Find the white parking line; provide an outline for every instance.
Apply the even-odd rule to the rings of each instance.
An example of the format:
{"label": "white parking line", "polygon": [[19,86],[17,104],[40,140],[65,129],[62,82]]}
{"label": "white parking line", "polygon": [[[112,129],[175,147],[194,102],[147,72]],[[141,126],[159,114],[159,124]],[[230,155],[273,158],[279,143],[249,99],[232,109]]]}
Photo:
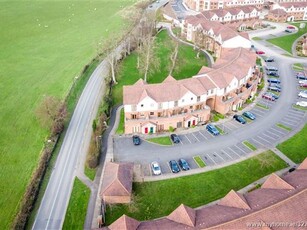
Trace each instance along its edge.
{"label": "white parking line", "polygon": [[283,120],[279,123],[286,125],[284,126],[294,126],[294,124],[289,123]]}
{"label": "white parking line", "polygon": [[188,135],[184,135],[190,143],[192,143],[188,137],[186,136]]}
{"label": "white parking line", "polygon": [[257,107],[256,107],[250,112],[255,113],[253,112],[257,113],[261,113],[259,114],[263,115],[267,112],[260,109]]}
{"label": "white parking line", "polygon": [[202,136],[207,140],[208,139],[200,130],[199,132],[201,135]]}
{"label": "white parking line", "polygon": [[241,156],[232,149],[229,147],[227,148],[230,150],[236,155],[240,158]]}
{"label": "white parking line", "polygon": [[283,120],[282,118],[282,122],[285,121],[289,124],[293,123],[292,124],[292,125],[296,125],[298,122],[290,120],[284,118]]}
{"label": "white parking line", "polygon": [[231,131],[234,129],[228,127],[227,123],[224,123],[224,127],[225,127]]}
{"label": "white parking line", "polygon": [[270,144],[272,143],[263,138],[258,135],[257,137],[262,140]]}
{"label": "white parking line", "polygon": [[268,130],[264,131],[270,133],[267,135],[272,135],[276,137],[277,137],[277,139],[281,137],[281,136],[276,134],[276,133],[271,132]]}
{"label": "white parking line", "polygon": [[241,149],[243,148],[238,147],[240,146],[235,145],[237,148],[246,154],[246,153],[250,153],[249,152],[245,152],[245,151]]}
{"label": "white parking line", "polygon": [[257,116],[255,117],[262,117],[265,116],[257,112],[253,111],[251,112]]}
{"label": "white parking line", "polygon": [[218,164],[208,155],[210,154],[206,155],[216,166]]}
{"label": "white parking line", "polygon": [[192,134],[197,141],[200,142],[200,141],[194,134],[193,132]]}
{"label": "white parking line", "polygon": [[251,140],[261,145],[262,146],[266,146],[264,144],[260,142],[253,138]]}
{"label": "white parking line", "polygon": [[277,139],[270,136],[264,133],[259,134],[262,135],[263,135],[268,138],[273,140],[277,140]]}
{"label": "white parking line", "polygon": [[231,159],[233,159],[227,152],[221,149],[221,153],[222,152],[226,155]]}
{"label": "white parking line", "polygon": [[298,117],[300,118],[290,115],[286,115],[288,116],[283,117],[290,120],[296,120],[294,121],[298,122],[302,120],[302,117]]}
{"label": "white parking line", "polygon": [[291,109],[291,113],[295,113],[293,114],[304,116],[305,112],[301,110],[297,110]]}
{"label": "white parking line", "polygon": [[287,134],[285,133],[287,132],[282,132],[280,131],[284,129],[277,129],[273,127],[269,128],[275,130],[273,131],[279,133],[283,135]]}
{"label": "white parking line", "polygon": [[237,129],[239,127],[235,125],[231,122],[226,123],[229,124],[230,124],[230,125],[235,127]]}
{"label": "white parking line", "polygon": [[215,152],[214,152],[213,156],[216,156],[222,159],[222,161],[224,161],[225,163],[225,161],[220,155]]}

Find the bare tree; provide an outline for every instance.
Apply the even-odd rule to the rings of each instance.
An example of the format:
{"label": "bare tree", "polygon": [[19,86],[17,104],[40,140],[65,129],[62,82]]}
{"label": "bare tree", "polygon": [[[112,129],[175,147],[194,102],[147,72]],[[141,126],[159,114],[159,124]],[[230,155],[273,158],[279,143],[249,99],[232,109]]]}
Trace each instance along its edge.
{"label": "bare tree", "polygon": [[199,58],[201,49],[202,49],[206,46],[204,46],[205,40],[205,36],[206,36],[201,29],[197,29],[195,33],[195,40],[194,44],[195,44],[194,48],[195,50],[197,45],[197,58]]}
{"label": "bare tree", "polygon": [[172,75],[174,69],[176,64],[178,54],[179,46],[179,42],[176,40],[174,41],[175,43],[174,49],[170,56],[171,62],[171,67],[169,73],[169,75]]}
{"label": "bare tree", "polygon": [[52,96],[46,96],[39,107],[38,108],[36,112],[38,118],[44,126],[50,128],[53,134],[58,134],[62,132],[64,127],[64,123],[67,115],[67,109],[66,104],[62,102],[58,99]]}

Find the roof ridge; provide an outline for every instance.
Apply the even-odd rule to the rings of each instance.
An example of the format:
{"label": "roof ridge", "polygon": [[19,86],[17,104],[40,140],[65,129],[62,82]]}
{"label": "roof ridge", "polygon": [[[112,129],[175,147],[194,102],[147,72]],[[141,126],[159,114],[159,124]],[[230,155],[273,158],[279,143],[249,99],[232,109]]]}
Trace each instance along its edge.
{"label": "roof ridge", "polygon": [[[237,192],[232,189],[224,198],[222,198],[218,204],[219,205],[244,209],[251,210],[251,208],[248,203],[243,194],[241,194]],[[234,200],[237,199],[239,200]]]}
{"label": "roof ridge", "polygon": [[261,188],[264,189],[290,189],[288,190],[296,189],[293,186],[283,179],[276,174],[274,173],[272,173],[262,185]]}

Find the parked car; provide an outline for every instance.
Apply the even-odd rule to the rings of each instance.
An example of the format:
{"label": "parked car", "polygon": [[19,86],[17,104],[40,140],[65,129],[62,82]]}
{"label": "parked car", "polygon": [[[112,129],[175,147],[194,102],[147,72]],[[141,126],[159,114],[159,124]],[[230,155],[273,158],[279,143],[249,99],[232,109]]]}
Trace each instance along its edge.
{"label": "parked car", "polygon": [[303,88],[307,87],[307,83],[301,83],[300,82],[299,87],[305,87]]}
{"label": "parked car", "polygon": [[169,161],[169,164],[172,172],[174,173],[178,173],[180,170],[180,169],[176,161],[177,160],[173,160]]}
{"label": "parked car", "polygon": [[237,115],[237,114],[232,117],[237,121],[242,124],[245,124],[246,122],[246,121],[241,115]]}
{"label": "parked car", "polygon": [[307,80],[299,80],[299,84],[307,84]]}
{"label": "parked car", "polygon": [[257,49],[256,54],[262,55],[266,53],[265,52],[260,50],[258,50]]}
{"label": "parked car", "polygon": [[270,83],[269,86],[274,87],[281,89],[281,88],[280,84],[274,83]]}
{"label": "parked car", "polygon": [[269,57],[265,59],[265,62],[274,62],[274,58],[273,57]]}
{"label": "parked car", "polygon": [[277,71],[267,71],[266,74],[270,76],[279,77],[279,75]]}
{"label": "parked car", "polygon": [[289,28],[285,29],[285,32],[290,33],[294,32],[296,30],[294,29],[287,29]]}
{"label": "parked car", "polygon": [[294,167],[291,168],[287,171],[290,173],[296,170],[296,168]]}
{"label": "parked car", "polygon": [[270,83],[280,84],[282,82],[278,79],[274,78],[269,78],[266,80]]}
{"label": "parked car", "polygon": [[190,167],[187,161],[183,159],[179,159],[178,164],[179,162],[179,167],[180,165],[181,169],[185,171],[190,170]]}
{"label": "parked car", "polygon": [[307,90],[306,90],[299,92],[298,96],[303,98],[307,98]]}
{"label": "parked car", "polygon": [[161,173],[161,169],[158,163],[158,162],[155,161],[151,163],[151,168],[154,175],[160,175]]}
{"label": "parked car", "polygon": [[278,98],[280,97],[275,94],[271,92],[266,92],[266,94],[271,95],[275,100],[280,99]]}
{"label": "parked car", "polygon": [[256,118],[256,116],[252,113],[248,111],[245,111],[242,115],[252,120],[255,120]]}
{"label": "parked car", "polygon": [[263,98],[267,100],[274,101],[277,100],[270,94],[266,93],[262,95],[262,99]]}
{"label": "parked car", "polygon": [[173,143],[177,144],[175,143],[180,143],[180,139],[178,135],[176,134],[172,134],[170,135],[172,142],[173,140]]}
{"label": "parked car", "polygon": [[307,102],[305,101],[300,101],[296,103],[297,106],[306,107],[307,107]]}
{"label": "parked car", "polygon": [[269,86],[268,89],[269,90],[277,92],[281,92],[281,88],[272,86]]}
{"label": "parked car", "polygon": [[133,138],[133,144],[136,145],[140,145],[141,141],[140,137],[136,135],[133,135],[132,140]]}
{"label": "parked car", "polygon": [[277,70],[279,69],[273,66],[267,66],[264,68],[268,71],[272,71],[271,72],[275,71],[279,71]]}
{"label": "parked car", "polygon": [[212,124],[208,124],[206,127],[206,128],[208,131],[209,132],[214,135],[216,136],[220,134],[220,133],[217,128],[213,125]]}
{"label": "parked car", "polygon": [[296,78],[302,80],[307,80],[307,76],[302,72],[297,72],[296,74]]}

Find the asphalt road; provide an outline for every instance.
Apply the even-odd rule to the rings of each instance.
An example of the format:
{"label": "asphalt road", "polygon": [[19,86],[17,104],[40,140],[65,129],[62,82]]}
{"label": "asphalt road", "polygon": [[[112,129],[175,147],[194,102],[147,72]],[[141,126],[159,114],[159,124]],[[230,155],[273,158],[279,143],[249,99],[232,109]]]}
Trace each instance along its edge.
{"label": "asphalt road", "polygon": [[[246,125],[241,125],[233,121],[227,121],[220,127],[228,128],[228,134],[216,137],[209,137],[206,130],[189,131],[189,133],[182,135],[179,134],[181,139],[181,144],[170,146],[161,146],[143,141],[140,146],[133,146],[131,138],[127,137],[119,137],[115,138],[114,151],[114,157],[116,161],[131,161],[143,165],[144,171],[144,175],[150,175],[149,163],[153,161],[157,161],[161,163],[162,173],[171,173],[166,162],[173,159],[186,158],[188,162],[193,164],[192,156],[201,156],[207,165],[221,164],[225,162],[248,156],[252,151],[245,146],[241,143],[247,140],[259,149],[271,148],[291,135],[291,132],[287,131],[276,126],[279,123],[291,128],[293,133],[297,131],[302,125],[306,123],[306,117],[304,111],[293,109],[292,105],[299,100],[297,96],[299,91],[297,87],[297,80],[294,72],[291,67],[292,64],[300,62],[304,63],[302,59],[288,57],[283,55],[284,51],[278,48],[269,46],[263,41],[253,41],[256,48],[266,52],[266,56],[274,56],[276,61],[268,64],[278,67],[283,90],[279,99],[275,102],[268,101],[260,97],[257,102],[269,107],[269,110],[262,109],[257,106],[251,109],[257,116],[257,120]],[[282,34],[284,29],[284,25],[279,26],[274,30],[254,31],[252,36],[270,36],[271,33]]]}

